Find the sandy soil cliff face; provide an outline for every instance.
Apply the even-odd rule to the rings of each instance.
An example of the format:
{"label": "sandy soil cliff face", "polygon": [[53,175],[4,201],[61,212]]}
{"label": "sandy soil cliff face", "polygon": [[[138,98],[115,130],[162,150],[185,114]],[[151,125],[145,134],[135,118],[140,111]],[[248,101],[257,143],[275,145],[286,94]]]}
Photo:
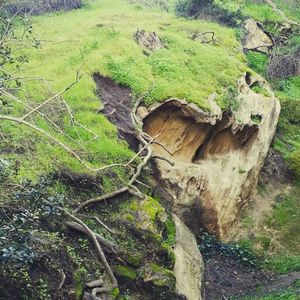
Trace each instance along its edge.
{"label": "sandy soil cliff face", "polygon": [[[166,157],[175,162],[174,168],[162,160],[157,161],[158,175],[158,187],[162,189],[172,205],[175,213],[185,220],[188,225],[196,230],[202,225],[224,239],[236,221],[243,206],[257,183],[258,175],[262,167],[275,132],[280,110],[280,104],[263,79],[246,74],[238,83],[237,109],[234,113],[228,112],[222,112],[211,99],[212,109],[210,113],[206,113],[194,105],[178,99],[171,99],[161,104],[148,108],[140,107],[138,111],[144,125],[144,131],[153,136],[160,135],[156,138],[164,147],[157,144],[153,145],[153,149],[158,155]],[[253,86],[260,87],[268,97],[254,92]]]}

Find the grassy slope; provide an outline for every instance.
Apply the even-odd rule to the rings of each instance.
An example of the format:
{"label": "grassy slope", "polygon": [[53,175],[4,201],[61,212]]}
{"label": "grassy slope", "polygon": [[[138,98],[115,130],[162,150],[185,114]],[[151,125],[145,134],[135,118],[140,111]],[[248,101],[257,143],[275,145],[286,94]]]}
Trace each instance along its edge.
{"label": "grassy slope", "polygon": [[[235,84],[237,79],[245,69],[245,59],[241,52],[233,31],[212,23],[178,19],[169,14],[128,4],[124,1],[117,0],[109,1],[94,1],[84,9],[33,18],[33,29],[38,38],[43,40],[41,50],[27,50],[28,64],[23,65],[21,73],[25,75],[35,75],[45,78],[54,91],[60,91],[74,80],[77,71],[84,60],[80,82],[63,96],[74,112],[76,119],[95,132],[100,136],[100,140],[90,142],[81,148],[60,137],[65,142],[72,148],[80,152],[92,165],[97,166],[113,162],[124,162],[131,154],[126,144],[117,140],[116,129],[103,116],[95,114],[100,104],[94,92],[95,86],[91,74],[98,71],[107,76],[111,77],[120,83],[131,87],[135,98],[152,88],[145,100],[147,104],[173,97],[184,98],[204,108],[209,109],[205,100],[214,90],[219,94],[218,101],[222,104],[225,88]],[[11,153],[4,156],[10,159],[21,160],[19,178],[26,176],[35,179],[40,175],[62,165],[82,172],[82,166],[58,147],[50,144],[47,140],[22,127],[20,132],[17,126],[5,123],[2,128],[7,137],[8,144],[23,145],[25,152],[21,158]],[[137,28],[157,32],[167,47],[148,56],[143,54],[143,49],[134,42],[133,35]],[[27,98],[31,104],[40,102],[51,94],[43,83],[30,81],[24,86]],[[222,44],[216,46],[194,42],[187,37],[197,31],[214,31]],[[79,128],[74,128],[69,125],[69,120],[66,115],[53,116],[63,123],[66,133],[84,143],[93,137]],[[34,119],[37,124],[49,132],[54,131],[45,121]],[[24,111],[15,105],[12,115],[20,114]],[[8,145],[4,143],[0,146],[4,148]]]}

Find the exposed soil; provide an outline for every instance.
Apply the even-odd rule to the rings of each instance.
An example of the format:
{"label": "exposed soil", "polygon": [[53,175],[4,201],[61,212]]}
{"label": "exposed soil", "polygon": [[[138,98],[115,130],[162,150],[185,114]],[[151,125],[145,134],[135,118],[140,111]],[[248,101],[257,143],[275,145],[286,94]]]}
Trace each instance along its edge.
{"label": "exposed soil", "polygon": [[272,282],[272,275],[255,268],[243,265],[234,258],[225,257],[221,254],[217,254],[205,261],[205,278],[206,300],[213,300],[226,299],[233,296],[238,297],[253,293],[256,289]]}
{"label": "exposed soil", "polygon": [[269,272],[258,269],[259,268],[245,266],[233,258],[224,257],[223,255],[218,254],[213,257],[205,261],[205,288],[206,300],[217,300],[228,299],[232,297],[239,299],[245,296],[258,296],[258,297],[282,291],[293,285],[294,282],[300,279],[300,272],[291,273],[287,275],[277,276]]}
{"label": "exposed soil", "polygon": [[97,93],[103,105],[103,109],[99,110],[99,112],[104,114],[111,122],[117,126],[118,130],[119,137],[126,140],[132,149],[137,150],[138,146],[138,142],[133,133],[135,131],[134,126],[131,119],[131,90],[127,87],[121,86],[116,83],[110,78],[104,77],[98,73],[94,73],[93,77],[97,85]]}
{"label": "exposed soil", "polygon": [[294,176],[292,172],[288,167],[287,163],[279,152],[272,148],[271,147],[267,156],[266,160],[261,172],[260,179],[263,184],[272,183],[288,183],[292,181]]}

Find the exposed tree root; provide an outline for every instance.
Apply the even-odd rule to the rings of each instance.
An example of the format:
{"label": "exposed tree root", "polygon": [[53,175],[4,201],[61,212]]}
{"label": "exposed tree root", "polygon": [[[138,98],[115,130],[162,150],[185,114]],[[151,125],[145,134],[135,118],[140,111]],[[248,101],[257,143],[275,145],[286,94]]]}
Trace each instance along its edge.
{"label": "exposed tree root", "polygon": [[62,270],[61,273],[62,271],[62,279],[58,288],[57,287],[57,292],[61,289],[64,284],[66,279],[66,275],[65,274]]}
{"label": "exposed tree root", "polygon": [[[87,235],[91,239],[94,244],[97,253],[99,258],[107,273],[111,282],[111,284],[109,287],[93,287],[91,294],[93,299],[101,299],[97,297],[97,293],[109,292],[114,288],[118,286],[118,283],[106,258],[101,247],[100,243],[103,243],[103,240],[116,254],[116,250],[110,245],[108,245],[105,239],[99,235],[94,233],[83,221],[67,211],[62,208],[58,208],[68,217],[75,222],[67,222],[67,225]],[[101,277],[98,281],[94,281],[93,284],[95,286],[96,282],[103,285],[103,281]],[[89,282],[88,285],[92,285]]]}
{"label": "exposed tree root", "polygon": [[[119,251],[118,246],[109,241],[100,235],[95,233],[97,240],[102,246],[104,246],[107,251],[108,252],[116,254],[118,254],[120,250]],[[84,228],[79,224],[76,222],[66,222],[65,224],[72,229],[80,232],[85,234],[86,232]]]}

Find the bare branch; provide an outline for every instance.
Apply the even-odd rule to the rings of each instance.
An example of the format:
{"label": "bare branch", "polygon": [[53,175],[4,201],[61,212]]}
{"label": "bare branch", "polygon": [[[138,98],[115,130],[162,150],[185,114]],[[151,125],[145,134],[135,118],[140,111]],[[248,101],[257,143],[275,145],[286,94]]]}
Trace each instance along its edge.
{"label": "bare branch", "polygon": [[29,112],[22,117],[20,118],[23,120],[24,120],[34,113],[41,109],[41,108],[54,99],[58,97],[69,90],[70,89],[79,81],[79,72],[82,67],[82,65],[79,70],[77,72],[76,76],[76,80],[68,86],[65,88],[60,92],[52,96],[45,101]]}

